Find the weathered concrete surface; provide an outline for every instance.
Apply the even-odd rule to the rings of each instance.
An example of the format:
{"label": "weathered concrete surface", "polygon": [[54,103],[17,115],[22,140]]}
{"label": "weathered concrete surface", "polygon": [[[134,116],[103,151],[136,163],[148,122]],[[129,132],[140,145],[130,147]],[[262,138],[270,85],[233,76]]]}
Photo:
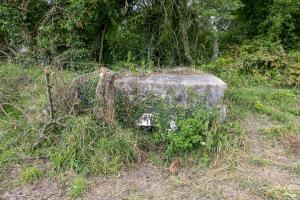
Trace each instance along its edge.
{"label": "weathered concrete surface", "polygon": [[221,101],[227,88],[226,83],[220,79],[210,74],[198,74],[194,73],[190,74],[163,73],[157,73],[144,76],[140,76],[130,75],[126,76],[115,81],[115,85],[116,89],[124,92],[129,95],[137,95],[141,97],[144,97],[150,94],[160,97],[164,97],[167,95],[173,95],[174,99],[177,103],[186,103],[191,93],[203,98],[205,102],[209,105],[215,105],[221,103]]}

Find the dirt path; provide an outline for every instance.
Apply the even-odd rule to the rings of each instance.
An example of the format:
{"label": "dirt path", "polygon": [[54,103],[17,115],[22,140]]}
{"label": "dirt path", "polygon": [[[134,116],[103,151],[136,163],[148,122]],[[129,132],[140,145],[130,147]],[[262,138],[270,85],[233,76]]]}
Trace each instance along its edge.
{"label": "dirt path", "polygon": [[[242,200],[251,199],[288,199],[295,200],[300,199],[300,176],[299,172],[295,172],[294,168],[298,166],[300,171],[300,157],[298,153],[290,150],[289,144],[278,140],[271,141],[263,137],[258,130],[279,125],[265,118],[259,118],[249,117],[244,120],[242,124],[245,128],[249,137],[247,148],[243,152],[238,151],[226,156],[226,158],[222,159],[205,170],[193,169],[186,168],[182,169],[178,176],[172,176],[164,169],[145,163],[118,177],[102,178],[98,178],[90,180],[90,187],[84,199],[116,200],[121,199],[175,199],[188,199],[192,200],[205,199],[238,199]],[[54,183],[48,181],[44,181],[33,186],[20,187],[6,193],[2,198],[7,199],[66,199],[66,191]]]}

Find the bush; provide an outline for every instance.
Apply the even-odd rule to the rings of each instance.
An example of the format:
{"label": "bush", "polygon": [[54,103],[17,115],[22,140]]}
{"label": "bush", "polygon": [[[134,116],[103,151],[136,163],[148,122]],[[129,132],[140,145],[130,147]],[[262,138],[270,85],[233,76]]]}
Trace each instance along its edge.
{"label": "bush", "polygon": [[[222,78],[224,78],[230,84],[238,85],[252,82],[251,85],[267,85],[270,81],[273,85],[300,86],[300,69],[299,52],[296,51],[292,52],[286,52],[283,47],[279,42],[271,42],[264,38],[247,41],[243,45],[236,47],[237,46],[232,47],[224,56],[212,63],[202,66],[205,70],[211,71],[217,74]],[[249,80],[249,74],[253,76]]]}
{"label": "bush", "polygon": [[278,82],[283,81],[283,74],[287,67],[286,54],[283,48],[280,44],[276,43],[267,42],[260,40],[253,40],[241,47],[240,51],[240,59],[242,66],[241,71],[248,73],[258,73],[263,75],[266,79],[278,81]]}
{"label": "bush", "polygon": [[175,120],[177,127],[177,131],[173,133],[169,132],[167,136],[168,144],[166,152],[171,155],[175,153],[184,152],[190,151],[195,149],[199,149],[205,154],[210,152],[213,147],[214,141],[214,137],[219,129],[218,118],[216,114],[213,110],[208,108],[204,109],[199,106],[198,108],[191,113],[191,116],[182,116]]}
{"label": "bush", "polygon": [[61,69],[68,69],[76,71],[80,71],[89,72],[94,70],[97,63],[93,61],[92,55],[90,50],[86,49],[69,49],[54,57],[54,66]]}
{"label": "bush", "polygon": [[[228,136],[226,129],[220,123],[219,108],[213,108],[206,106],[202,98],[191,93],[190,100],[186,105],[180,105],[169,103],[173,102],[167,98],[162,99],[149,95],[143,99],[136,98],[131,100],[118,98],[120,101],[117,105],[119,117],[119,121],[125,126],[136,124],[140,117],[145,113],[150,113],[154,116],[152,122],[152,128],[145,129],[152,132],[151,134],[145,133],[146,137],[145,141],[141,140],[140,142],[141,148],[148,150],[153,150],[158,149],[164,152],[166,160],[170,160],[174,157],[197,150],[201,157],[209,157],[218,147],[218,141],[224,140],[227,134]],[[172,94],[167,95],[172,97]]]}

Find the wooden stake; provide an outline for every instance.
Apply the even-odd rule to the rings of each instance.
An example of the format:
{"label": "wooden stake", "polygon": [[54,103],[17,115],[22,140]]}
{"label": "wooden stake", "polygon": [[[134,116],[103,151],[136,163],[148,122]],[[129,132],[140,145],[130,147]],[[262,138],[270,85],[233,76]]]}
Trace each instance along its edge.
{"label": "wooden stake", "polygon": [[54,109],[52,96],[51,89],[52,87],[50,83],[50,73],[46,68],[44,71],[46,83],[47,89],[47,93],[49,102],[50,112],[50,119],[53,120],[54,120]]}
{"label": "wooden stake", "polygon": [[105,119],[107,123],[114,124],[115,122],[115,97],[114,78],[115,78],[114,73],[110,70],[106,68],[102,67],[101,69],[100,67],[100,80],[97,86],[96,93],[97,99],[101,102],[103,106],[103,110],[104,118]]}

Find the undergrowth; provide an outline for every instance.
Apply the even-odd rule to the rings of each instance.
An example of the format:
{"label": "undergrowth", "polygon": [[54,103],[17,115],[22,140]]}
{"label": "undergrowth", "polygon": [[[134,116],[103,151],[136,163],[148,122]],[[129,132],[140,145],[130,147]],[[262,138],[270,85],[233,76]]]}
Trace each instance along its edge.
{"label": "undergrowth", "polygon": [[[43,70],[37,67],[30,67],[26,68],[16,65],[4,64],[0,66],[0,168],[1,174],[17,164],[27,167],[32,160],[46,159],[55,172],[59,173],[70,170],[81,175],[107,175],[117,173],[145,159],[157,165],[169,165],[172,160],[178,157],[182,159],[185,165],[201,166],[207,166],[213,158],[235,148],[239,148],[242,144],[243,130],[238,123],[241,118],[245,117],[250,113],[256,115],[266,115],[273,119],[284,123],[283,131],[292,131],[299,130],[296,124],[296,119],[300,114],[299,102],[300,94],[297,86],[283,85],[281,80],[267,77],[262,73],[251,73],[251,76],[241,69],[241,64],[240,60],[235,61],[225,56],[210,64],[204,65],[197,68],[214,73],[228,83],[229,89],[225,96],[225,102],[229,109],[227,121],[221,124],[219,120],[219,110],[203,106],[198,101],[190,102],[188,107],[173,106],[168,99],[152,101],[154,105],[124,98],[118,97],[116,113],[118,123],[114,125],[107,125],[97,113],[98,105],[95,99],[94,92],[98,79],[98,73],[91,73],[84,76],[67,71],[56,71],[52,74],[54,101],[56,118],[67,116],[61,124],[47,127],[45,131],[47,136],[38,149],[33,147],[34,142],[39,139],[42,128],[49,121],[49,117],[42,112],[49,109]],[[138,119],[145,112],[153,113],[157,116],[153,128],[143,128],[134,126]],[[40,173],[33,168],[24,169],[22,177],[26,183],[40,179]],[[85,183],[76,180],[70,190],[71,196],[80,196],[85,190]],[[74,98],[76,94],[80,95],[81,101],[78,107]],[[171,128],[170,122],[176,123],[175,127]],[[0,182],[6,177],[1,176]]]}

